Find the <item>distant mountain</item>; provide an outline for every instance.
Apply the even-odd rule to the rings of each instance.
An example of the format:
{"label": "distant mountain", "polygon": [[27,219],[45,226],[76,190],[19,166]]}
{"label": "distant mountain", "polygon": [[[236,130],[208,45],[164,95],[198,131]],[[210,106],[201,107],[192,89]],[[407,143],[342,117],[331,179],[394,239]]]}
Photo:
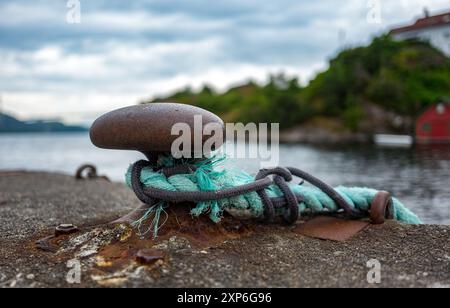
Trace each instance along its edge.
{"label": "distant mountain", "polygon": [[41,121],[43,120],[25,122],[18,120],[11,116],[4,114],[0,114],[0,133],[20,133],[43,132],[80,132],[87,131],[87,129],[83,127],[79,126],[68,126],[62,123],[53,121]]}

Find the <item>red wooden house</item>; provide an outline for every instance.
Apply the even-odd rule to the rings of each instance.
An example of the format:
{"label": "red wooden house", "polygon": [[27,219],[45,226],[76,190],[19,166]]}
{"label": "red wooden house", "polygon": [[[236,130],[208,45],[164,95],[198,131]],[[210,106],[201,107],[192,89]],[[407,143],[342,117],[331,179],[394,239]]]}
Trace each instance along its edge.
{"label": "red wooden house", "polygon": [[431,107],[424,112],[418,119],[416,123],[416,139],[418,143],[450,143],[450,102],[441,102]]}

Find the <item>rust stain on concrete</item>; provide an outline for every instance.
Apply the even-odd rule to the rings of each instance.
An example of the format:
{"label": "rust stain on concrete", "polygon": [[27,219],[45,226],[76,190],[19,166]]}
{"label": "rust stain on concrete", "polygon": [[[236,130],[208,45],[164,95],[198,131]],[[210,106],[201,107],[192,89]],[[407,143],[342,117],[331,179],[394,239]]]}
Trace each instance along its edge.
{"label": "rust stain on concrete", "polygon": [[355,220],[346,220],[334,217],[328,216],[319,216],[312,219],[305,223],[301,224],[294,229],[294,232],[306,236],[326,240],[330,240],[334,241],[343,242],[351,238],[358,233],[363,230],[369,225],[369,221]]}

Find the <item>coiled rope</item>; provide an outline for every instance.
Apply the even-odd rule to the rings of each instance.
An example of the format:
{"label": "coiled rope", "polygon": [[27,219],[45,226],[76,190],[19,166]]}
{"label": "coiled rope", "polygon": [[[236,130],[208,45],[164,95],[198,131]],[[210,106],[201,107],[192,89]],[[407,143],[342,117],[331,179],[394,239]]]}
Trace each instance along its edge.
{"label": "coiled rope", "polygon": [[[341,186],[333,188],[311,175],[296,168],[284,168],[264,169],[259,172],[255,178],[247,173],[240,170],[228,169],[219,170],[218,165],[223,162],[226,158],[214,158],[197,161],[193,160],[175,160],[170,156],[160,155],[157,161],[153,164],[148,161],[138,161],[130,167],[126,175],[126,182],[134,191],[136,195],[141,201],[149,206],[147,211],[139,221],[135,222],[135,226],[140,226],[144,220],[153,215],[152,231],[156,237],[159,226],[159,219],[168,203],[182,203],[186,202],[195,203],[196,207],[191,210],[191,214],[195,216],[207,213],[212,221],[219,222],[224,210],[237,210],[249,212],[253,217],[263,219],[272,223],[276,217],[282,217],[287,223],[292,224],[304,213],[334,213],[342,211],[352,217],[361,218],[369,215],[372,202],[379,191],[370,188],[350,187]],[[408,209],[396,198],[392,198],[391,207],[391,217],[397,220],[413,224],[421,224],[420,219]],[[292,184],[293,176],[299,177],[302,181],[298,184]],[[304,180],[312,185],[304,185]]]}

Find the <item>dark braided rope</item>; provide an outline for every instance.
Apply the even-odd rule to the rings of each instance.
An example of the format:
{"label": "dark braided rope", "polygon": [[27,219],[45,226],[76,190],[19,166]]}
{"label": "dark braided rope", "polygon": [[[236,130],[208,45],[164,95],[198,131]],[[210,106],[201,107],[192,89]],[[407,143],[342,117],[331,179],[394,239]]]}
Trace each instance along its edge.
{"label": "dark braided rope", "polygon": [[[280,167],[270,169],[263,169],[256,175],[255,180],[257,181],[266,178],[270,175],[277,175],[275,176],[280,177],[285,181],[292,181],[292,175],[287,169]],[[262,190],[258,190],[257,192],[261,199],[264,205],[265,211],[264,215],[267,222],[272,222],[275,218],[275,208],[273,203],[271,199],[268,195],[264,189]],[[298,219],[298,214],[297,217]]]}
{"label": "dark braided rope", "polygon": [[[146,167],[154,168],[149,161],[142,160],[137,162],[132,166],[131,175],[131,182],[133,190],[140,201],[151,206],[155,205],[159,200],[174,203],[180,203],[187,202],[194,203],[220,200],[238,196],[253,192],[257,192],[264,206],[264,217],[269,222],[273,222],[276,215],[276,209],[283,208],[287,208],[283,217],[287,223],[291,224],[298,220],[300,213],[298,206],[299,203],[304,200],[302,196],[294,193],[287,183],[293,180],[293,175],[305,180],[319,188],[325,193],[342,209],[351,216],[358,217],[362,217],[364,213],[351,207],[340,195],[335,189],[309,174],[296,168],[287,168],[279,167],[271,169],[262,169],[257,175],[254,182],[236,187],[214,191],[171,191],[150,187],[144,187],[140,179],[141,172]],[[195,172],[195,167],[187,165],[180,165],[174,167],[159,169],[166,177],[178,174],[183,174]],[[265,190],[272,185],[276,185],[283,193],[283,197],[270,198]],[[274,178],[270,178],[273,174]]]}
{"label": "dark braided rope", "polygon": [[305,180],[306,181],[315,186],[321,190],[326,194],[342,209],[348,214],[354,217],[361,218],[365,216],[365,213],[358,209],[352,207],[334,188],[317,178],[312,175],[301,170],[297,168],[289,167],[288,170],[295,176]]}
{"label": "dark braided rope", "polygon": [[275,183],[283,193],[284,197],[286,198],[287,204],[287,209],[284,214],[284,217],[283,217],[288,224],[292,224],[296,222],[300,216],[300,213],[298,205],[299,203],[295,195],[290,188],[283,177],[277,176],[273,179]]}

